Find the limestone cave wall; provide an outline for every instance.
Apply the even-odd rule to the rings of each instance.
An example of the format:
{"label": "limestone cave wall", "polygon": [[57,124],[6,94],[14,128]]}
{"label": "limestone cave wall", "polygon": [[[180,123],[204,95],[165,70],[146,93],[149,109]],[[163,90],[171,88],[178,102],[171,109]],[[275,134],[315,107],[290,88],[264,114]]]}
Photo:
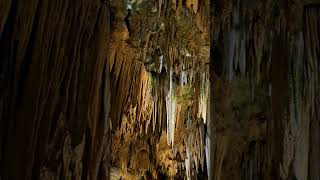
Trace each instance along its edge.
{"label": "limestone cave wall", "polygon": [[318,134],[319,120],[317,108],[319,104],[318,81],[319,67],[318,63],[319,43],[319,5],[314,1],[274,1],[214,1],[211,5],[211,64],[211,92],[212,96],[211,103],[212,125],[210,132],[212,138],[211,147],[210,179],[319,179],[317,159],[319,154],[319,143]]}
{"label": "limestone cave wall", "polygon": [[320,88],[319,84],[320,24],[320,2],[316,0],[98,0],[31,0],[27,1],[9,0],[0,0],[0,180],[63,179],[114,179],[197,179],[222,180],[320,180],[320,174]]}
{"label": "limestone cave wall", "polygon": [[110,85],[108,77],[107,55],[110,37],[110,10],[108,1],[88,0],[73,1],[69,0],[34,0],[28,1],[0,0],[0,117],[0,179],[5,180],[58,179],[106,179],[109,173],[108,168],[110,156],[110,125],[108,117],[110,106]]}
{"label": "limestone cave wall", "polygon": [[209,4],[208,0],[194,1],[115,1],[111,1],[112,26],[110,49],[109,54],[111,91],[112,97],[111,119],[112,123],[112,160],[111,177],[115,179],[123,178],[128,179],[171,177],[186,177],[197,176],[198,170],[205,171],[204,132],[208,112],[207,111],[209,88]]}

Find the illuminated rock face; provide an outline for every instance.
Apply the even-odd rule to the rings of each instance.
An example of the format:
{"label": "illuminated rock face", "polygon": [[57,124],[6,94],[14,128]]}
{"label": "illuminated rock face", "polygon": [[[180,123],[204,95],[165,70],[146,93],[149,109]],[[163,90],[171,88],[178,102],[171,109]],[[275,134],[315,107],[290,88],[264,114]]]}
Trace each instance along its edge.
{"label": "illuminated rock face", "polygon": [[[317,79],[318,68],[313,71],[312,67],[317,67],[317,42],[310,39],[319,39],[312,33],[317,32],[315,9],[310,10],[311,6],[305,6],[313,1],[277,2],[273,0],[258,2],[248,0],[234,1],[219,0],[211,3],[211,26],[210,30],[211,58],[207,45],[208,22],[205,15],[209,13],[205,1],[131,1],[129,37],[125,41],[110,43],[114,49],[110,53],[110,70],[114,89],[112,117],[114,131],[112,151],[113,157],[112,166],[121,167],[122,171],[139,176],[158,178],[164,174],[170,177],[193,179],[205,172],[205,178],[218,180],[247,179],[307,179],[312,176],[316,180],[318,175],[316,171],[317,162],[309,157],[318,157],[317,125],[310,126],[316,118],[317,96],[314,92],[318,86]],[[139,168],[137,153],[139,148],[146,150],[150,157],[144,161],[149,165],[148,170]],[[114,13],[123,12],[119,17],[125,17],[129,13],[125,10],[115,8]],[[121,18],[114,23],[123,23]]]}
{"label": "illuminated rock face", "polygon": [[[112,99],[110,103],[114,105],[111,110],[112,127],[114,131],[112,135],[112,166],[122,169],[114,173],[125,172],[142,177],[152,176],[154,178],[163,175],[170,177],[186,176],[186,172],[190,177],[197,175],[198,170],[204,171],[205,155],[204,149],[205,141],[204,123],[208,113],[207,109],[209,89],[209,68],[208,64],[209,59],[208,16],[209,1],[203,1],[192,9],[190,6],[177,1],[176,5],[169,1],[130,1],[126,4],[118,1],[111,2],[113,20],[112,24],[113,28],[109,56]],[[121,41],[118,36],[129,30],[129,38]],[[142,149],[148,156],[148,158],[139,158]],[[140,168],[141,164],[148,164],[148,168]],[[188,166],[186,170],[186,160]]]}
{"label": "illuminated rock face", "polygon": [[0,180],[63,179],[170,179],[251,180],[270,180],[279,179],[320,180],[320,168],[319,85],[319,19],[320,9],[317,0],[266,1],[244,0],[124,0],[40,0],[20,1],[0,0]]}

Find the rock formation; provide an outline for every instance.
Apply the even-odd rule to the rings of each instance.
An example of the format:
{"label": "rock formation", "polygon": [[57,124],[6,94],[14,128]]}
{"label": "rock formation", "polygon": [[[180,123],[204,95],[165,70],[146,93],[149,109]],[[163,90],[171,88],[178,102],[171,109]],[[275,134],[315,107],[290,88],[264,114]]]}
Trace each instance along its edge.
{"label": "rock formation", "polygon": [[0,0],[0,180],[63,179],[113,179],[194,179],[229,180],[320,180],[320,110],[319,62],[320,46],[320,3],[316,0],[165,0],[52,0],[30,1]]}
{"label": "rock formation", "polygon": [[319,46],[319,6],[313,1],[243,1],[216,1],[211,4],[211,59],[212,65],[210,69],[212,89],[211,109],[212,119],[211,136],[213,137],[209,173],[210,179],[296,179],[300,180],[309,179],[319,179],[318,169],[319,147],[318,131],[316,130],[319,126],[318,107],[319,103],[318,84],[318,75],[319,71],[318,58],[319,49],[315,48]]}
{"label": "rock formation", "polygon": [[209,1],[130,1],[124,2],[115,0],[111,2],[112,26],[109,59],[111,90],[112,97],[111,101],[112,139],[112,166],[114,170],[112,176],[127,178],[158,178],[160,174],[170,177],[197,175],[198,169],[204,171],[205,165],[204,145],[205,139],[204,128],[208,113],[209,77],[209,26]]}
{"label": "rock formation", "polygon": [[0,179],[5,180],[58,179],[105,179],[109,176],[110,142],[110,122],[108,116],[110,108],[110,85],[108,77],[107,55],[110,37],[110,10],[108,1],[82,0],[77,1],[65,0],[37,0],[25,1],[5,0],[0,2],[0,66],[1,86],[0,105]]}

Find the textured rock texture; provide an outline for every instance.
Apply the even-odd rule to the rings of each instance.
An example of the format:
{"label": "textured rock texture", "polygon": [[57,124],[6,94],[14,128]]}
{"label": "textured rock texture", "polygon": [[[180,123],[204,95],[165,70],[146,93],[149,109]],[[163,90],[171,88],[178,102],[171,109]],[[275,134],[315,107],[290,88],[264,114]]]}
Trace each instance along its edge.
{"label": "textured rock texture", "polygon": [[111,82],[112,106],[111,110],[112,128],[112,177],[132,178],[159,178],[163,176],[172,177],[184,176],[189,173],[188,178],[192,174],[196,176],[198,170],[204,171],[205,166],[204,143],[204,121],[206,120],[209,88],[209,74],[208,70],[209,52],[209,33],[208,29],[209,1],[142,0],[138,1],[121,1],[113,0],[111,4],[111,13],[113,18],[109,56],[109,63]]}
{"label": "textured rock texture", "polygon": [[0,179],[4,180],[59,179],[107,179],[109,173],[108,166],[110,155],[110,122],[108,116],[110,108],[110,96],[109,73],[106,61],[110,35],[110,13],[108,1],[88,0],[73,1],[69,0],[35,0],[27,1],[5,0],[0,2],[0,90]]}
{"label": "textured rock texture", "polygon": [[[114,177],[149,178],[161,178],[165,176],[190,179],[203,178],[222,180],[239,179],[318,179],[319,141],[318,103],[319,97],[318,91],[319,17],[319,6],[316,1],[276,1],[272,0],[262,1],[239,0],[231,1],[218,0],[210,2],[210,19],[211,25],[208,32],[208,23],[202,14],[206,14],[209,3],[205,1],[174,1],[129,1],[125,4],[114,6],[115,31],[114,38],[109,55],[114,107],[112,111],[113,141],[112,146]],[[194,51],[196,46],[205,47],[207,38],[191,38],[194,34],[199,37],[210,31],[211,49],[211,60],[201,64],[201,53],[208,55],[208,51]],[[208,65],[210,65],[210,79],[207,78]],[[190,68],[192,71],[183,71],[184,67]],[[211,93],[204,93],[208,87]],[[210,106],[202,100],[210,101]],[[205,177],[200,177],[203,171]],[[184,73],[188,74],[186,79]]]}
{"label": "textured rock texture", "polygon": [[319,84],[320,24],[320,6],[317,0],[106,0],[32,0],[26,1],[0,0],[0,180],[77,179],[194,179],[229,180],[320,180],[320,88]]}
{"label": "textured rock texture", "polygon": [[319,104],[318,82],[319,66],[319,18],[320,7],[314,1],[225,1],[221,0],[211,3],[211,61],[212,65],[210,70],[212,87],[211,92],[212,96],[211,103],[212,125],[209,131],[213,140],[211,142],[212,152],[209,178],[222,180],[227,179],[287,179],[310,180],[319,179],[319,112],[318,108]]}

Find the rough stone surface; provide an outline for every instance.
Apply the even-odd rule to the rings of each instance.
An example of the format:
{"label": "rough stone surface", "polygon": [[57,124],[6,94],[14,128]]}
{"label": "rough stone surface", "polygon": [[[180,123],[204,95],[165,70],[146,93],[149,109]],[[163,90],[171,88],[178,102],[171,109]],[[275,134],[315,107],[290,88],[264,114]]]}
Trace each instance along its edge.
{"label": "rough stone surface", "polygon": [[114,169],[112,176],[127,178],[131,177],[158,178],[162,175],[169,177],[185,176],[186,147],[190,149],[190,169],[196,173],[198,169],[204,168],[204,128],[203,122],[206,117],[208,100],[206,96],[209,91],[209,86],[205,87],[208,82],[208,65],[206,64],[209,60],[208,15],[209,1],[184,1],[147,0],[122,2],[114,0],[111,4],[111,12],[113,17],[109,58],[111,81],[112,105],[111,114],[113,131],[112,136],[112,165]]}
{"label": "rough stone surface", "polygon": [[212,143],[214,156],[211,156],[212,170],[212,179],[295,179],[302,180],[319,178],[318,170],[319,149],[318,116],[319,96],[317,92],[319,67],[318,63],[319,45],[319,25],[319,5],[314,1],[228,1],[221,0],[211,3],[211,59],[212,65],[210,70],[212,87],[211,92],[214,96],[211,101],[213,125],[210,130],[214,139]]}
{"label": "rough stone surface", "polygon": [[198,179],[221,180],[320,180],[320,174],[320,111],[319,60],[320,48],[320,5],[318,0],[232,0],[77,0],[32,0],[26,1],[0,0],[0,180],[63,179]]}
{"label": "rough stone surface", "polygon": [[108,77],[108,69],[106,61],[110,33],[110,13],[108,1],[94,1],[82,0],[78,1],[64,0],[51,1],[47,0],[40,1],[36,0],[26,1],[5,0],[0,2],[0,79],[1,83],[0,106],[0,180],[59,179],[105,179],[109,172],[108,168],[110,139],[109,129],[110,89]]}

